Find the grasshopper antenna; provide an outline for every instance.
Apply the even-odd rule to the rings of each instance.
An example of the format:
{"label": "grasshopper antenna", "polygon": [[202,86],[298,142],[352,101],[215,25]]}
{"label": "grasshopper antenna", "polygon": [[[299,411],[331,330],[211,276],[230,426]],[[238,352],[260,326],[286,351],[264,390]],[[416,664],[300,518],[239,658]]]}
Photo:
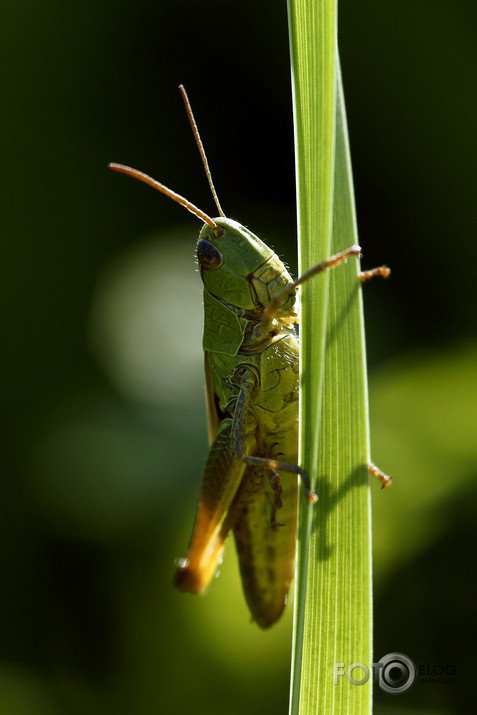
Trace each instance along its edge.
{"label": "grasshopper antenna", "polygon": [[218,197],[213,182],[209,166],[203,145],[199,133],[197,125],[191,107],[186,91],[183,85],[180,85],[179,88],[181,92],[187,113],[191,126],[202,160],[211,191],[217,208],[221,217],[226,217],[219,202]]}
{"label": "grasshopper antenna", "polygon": [[109,163],[108,167],[115,171],[132,177],[148,185],[164,194],[176,202],[183,206],[198,218],[209,225],[212,228],[216,228],[216,223],[210,217],[189,201],[180,195],[170,189],[163,184],[144,173],[140,171],[124,165],[115,163]]}

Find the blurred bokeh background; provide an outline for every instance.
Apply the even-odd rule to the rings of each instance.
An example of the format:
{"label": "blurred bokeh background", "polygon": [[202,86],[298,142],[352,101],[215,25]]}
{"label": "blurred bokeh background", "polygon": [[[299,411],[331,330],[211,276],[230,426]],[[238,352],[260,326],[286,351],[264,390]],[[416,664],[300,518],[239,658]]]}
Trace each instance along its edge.
{"label": "blurred bokeh background", "polygon": [[[274,713],[287,711],[291,608],[283,622],[266,634],[248,621],[231,543],[218,578],[205,598],[186,597],[171,588],[174,560],[184,554],[194,514],[202,466],[207,452],[202,376],[200,283],[193,255],[199,223],[180,207],[141,185],[106,170],[107,161],[127,162],[157,177],[214,216],[214,209],[177,87],[187,86],[225,212],[253,229],[296,269],[293,136],[286,3],[237,1],[79,2],[3,2],[0,26],[2,228],[0,506],[0,714],[5,715],[208,713]],[[435,665],[455,666],[455,683],[417,684],[400,698],[376,692],[378,712],[466,713],[475,699],[475,513],[477,506],[477,358],[475,201],[477,5],[470,0],[387,3],[340,2],[340,44],[356,185],[360,238],[366,268],[386,261],[393,271],[391,280],[365,286],[373,460],[394,476],[393,489],[382,492],[373,484],[375,559],[375,659],[398,650],[432,671]]]}

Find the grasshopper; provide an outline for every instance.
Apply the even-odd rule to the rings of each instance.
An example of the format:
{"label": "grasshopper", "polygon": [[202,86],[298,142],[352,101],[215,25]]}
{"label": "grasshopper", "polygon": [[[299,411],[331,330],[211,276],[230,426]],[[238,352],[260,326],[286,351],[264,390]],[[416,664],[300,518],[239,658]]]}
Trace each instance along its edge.
{"label": "grasshopper", "polygon": [[[294,282],[278,255],[246,227],[226,217],[219,203],[204,150],[186,92],[181,85],[181,92],[219,216],[213,219],[186,199],[142,172],[120,164],[110,164],[109,168],[140,180],[158,190],[186,208],[204,223],[198,237],[197,256],[204,288],[204,336],[206,399],[210,448],[204,471],[196,521],[186,557],[180,560],[175,577],[175,585],[184,592],[203,593],[215,574],[229,531],[234,532],[245,596],[253,618],[261,628],[268,628],[279,619],[285,607],[294,569],[299,475],[309,501],[315,503],[318,497],[311,492],[308,474],[298,465],[299,346],[293,325],[299,320],[295,308],[296,292],[299,285],[318,273],[338,265],[350,256],[361,254],[360,246],[352,246],[314,267]],[[378,477],[384,488],[392,480],[371,464],[370,471]],[[386,277],[390,270],[382,267],[362,274],[363,281],[377,274]]]}

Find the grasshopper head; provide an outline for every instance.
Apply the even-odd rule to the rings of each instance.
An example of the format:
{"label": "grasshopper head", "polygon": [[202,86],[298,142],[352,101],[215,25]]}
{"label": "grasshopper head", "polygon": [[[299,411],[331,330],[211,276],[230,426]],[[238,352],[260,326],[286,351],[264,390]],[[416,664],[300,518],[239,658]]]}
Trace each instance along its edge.
{"label": "grasshopper head", "polygon": [[209,183],[220,217],[214,220],[185,198],[143,172],[121,164],[110,163],[109,167],[118,172],[134,177],[159,191],[184,207],[205,223],[199,235],[197,253],[205,288],[215,297],[240,311],[251,313],[250,318],[262,321],[264,313],[271,309],[271,313],[286,324],[295,320],[296,315],[293,309],[296,295],[292,280],[284,265],[269,247],[245,227],[226,217],[219,203],[201,140],[185,89],[181,84],[180,89]]}
{"label": "grasshopper head", "polygon": [[[221,217],[214,219],[215,227],[204,224],[198,238],[197,254],[204,286],[211,294],[228,304],[244,310],[260,313],[269,305],[275,294],[283,290],[292,280],[284,265],[272,250],[255,235],[242,225],[228,218]],[[287,310],[293,306],[295,296],[294,292],[284,297],[281,308]]]}

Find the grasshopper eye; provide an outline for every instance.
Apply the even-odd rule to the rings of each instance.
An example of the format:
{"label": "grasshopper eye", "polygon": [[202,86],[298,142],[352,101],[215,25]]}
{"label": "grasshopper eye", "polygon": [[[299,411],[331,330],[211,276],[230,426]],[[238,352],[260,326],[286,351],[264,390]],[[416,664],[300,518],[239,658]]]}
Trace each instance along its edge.
{"label": "grasshopper eye", "polygon": [[211,242],[205,239],[200,239],[198,243],[197,250],[198,259],[201,267],[208,271],[212,271],[222,265],[224,259],[222,254]]}

